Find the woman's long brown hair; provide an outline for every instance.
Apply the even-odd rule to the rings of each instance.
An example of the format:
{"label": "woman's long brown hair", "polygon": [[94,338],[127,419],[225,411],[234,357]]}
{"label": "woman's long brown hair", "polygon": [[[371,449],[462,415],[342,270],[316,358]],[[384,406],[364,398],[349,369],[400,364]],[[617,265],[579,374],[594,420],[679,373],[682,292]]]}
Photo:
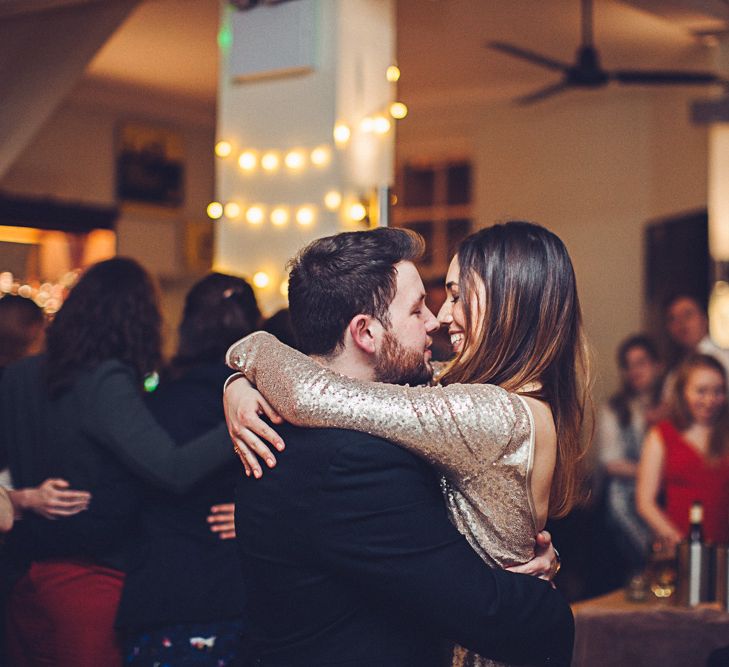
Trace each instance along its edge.
{"label": "woman's long brown hair", "polygon": [[581,463],[584,453],[582,429],[588,395],[588,356],[582,328],[582,319],[573,267],[564,244],[555,234],[540,226],[527,222],[513,221],[483,229],[466,238],[458,248],[457,254],[460,267],[459,292],[465,311],[465,338],[462,350],[442,377],[442,383],[489,383],[513,392],[531,383],[541,383],[541,388],[520,393],[545,401],[552,409],[557,435],[557,456],[550,494],[550,517],[565,516],[579,497],[582,478]]}
{"label": "woman's long brown hair", "polygon": [[[670,419],[679,431],[684,431],[692,425],[694,420],[685,398],[685,389],[692,371],[699,369],[707,369],[716,371],[722,378],[726,392],[727,386],[726,370],[716,358],[709,355],[695,353],[687,357],[679,366],[676,371],[676,378],[670,406]],[[729,405],[726,399],[716,419],[709,439],[708,458],[715,462],[729,453]]]}

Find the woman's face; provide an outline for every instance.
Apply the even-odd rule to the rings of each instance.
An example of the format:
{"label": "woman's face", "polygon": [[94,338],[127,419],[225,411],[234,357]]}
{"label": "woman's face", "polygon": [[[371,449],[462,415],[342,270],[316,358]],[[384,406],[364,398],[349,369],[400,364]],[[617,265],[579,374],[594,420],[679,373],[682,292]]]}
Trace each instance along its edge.
{"label": "woman's face", "polygon": [[726,392],[724,380],[721,374],[712,368],[702,367],[697,367],[689,373],[684,390],[684,399],[694,422],[703,425],[710,425],[714,422],[726,399]]}
{"label": "woman's face", "polygon": [[633,391],[640,394],[651,390],[658,378],[661,371],[661,365],[655,360],[651,356],[646,349],[640,346],[636,346],[628,349],[625,355],[625,366],[623,370],[624,377]]}
{"label": "woman's face", "polygon": [[[471,318],[472,322],[478,323],[477,304],[464,304],[461,299],[459,283],[460,265],[456,254],[450,264],[445,280],[446,299],[437,316],[441,326],[447,327],[453,349],[456,354],[460,354],[463,350],[465,334],[467,326],[465,308],[472,307]],[[485,291],[482,284],[476,281],[480,291]]]}

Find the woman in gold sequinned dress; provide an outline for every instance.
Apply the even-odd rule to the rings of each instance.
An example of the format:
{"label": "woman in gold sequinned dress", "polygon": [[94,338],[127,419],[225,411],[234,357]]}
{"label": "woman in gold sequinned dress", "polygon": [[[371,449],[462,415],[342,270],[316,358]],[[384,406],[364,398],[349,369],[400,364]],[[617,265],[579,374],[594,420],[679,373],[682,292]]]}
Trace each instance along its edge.
{"label": "woman in gold sequinned dress", "polygon": [[[563,242],[548,230],[530,223],[512,222],[483,229],[467,238],[460,246],[446,277],[447,299],[437,318],[449,331],[456,358],[433,387],[412,387],[360,381],[339,375],[263,333],[255,333],[232,346],[228,353],[228,365],[242,372],[283,418],[299,426],[345,428],[364,431],[391,441],[428,460],[441,473],[443,494],[452,520],[474,550],[490,565],[508,567],[525,563],[533,557],[535,536],[544,526],[548,516],[564,516],[578,495],[578,463],[581,456],[580,434],[585,400],[585,359],[580,310],[573,269]],[[244,382],[233,382],[226,393],[227,413],[233,416],[231,429],[251,423],[245,415],[243,395],[250,400],[253,390]],[[499,664],[456,646],[452,665],[480,667]],[[236,445],[251,462],[254,452],[266,460],[268,452],[254,436],[244,442],[236,438]]]}

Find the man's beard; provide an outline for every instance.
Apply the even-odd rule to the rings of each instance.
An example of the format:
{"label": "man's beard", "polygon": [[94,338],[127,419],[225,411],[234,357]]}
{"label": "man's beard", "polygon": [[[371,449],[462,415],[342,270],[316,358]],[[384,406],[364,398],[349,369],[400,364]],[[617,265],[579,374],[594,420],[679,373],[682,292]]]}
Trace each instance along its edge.
{"label": "man's beard", "polygon": [[374,371],[375,380],[384,383],[419,385],[427,383],[432,379],[432,367],[424,358],[424,353],[408,349],[399,343],[396,336],[385,330],[381,348],[377,354]]}

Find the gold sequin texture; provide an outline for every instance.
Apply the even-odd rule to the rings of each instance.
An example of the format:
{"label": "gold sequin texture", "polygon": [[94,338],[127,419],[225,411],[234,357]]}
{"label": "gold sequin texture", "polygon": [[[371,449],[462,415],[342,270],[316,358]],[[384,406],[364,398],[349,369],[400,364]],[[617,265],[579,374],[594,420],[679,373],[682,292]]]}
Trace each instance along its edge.
{"label": "gold sequin texture", "polygon": [[[274,337],[264,332],[257,332],[232,345],[227,356],[228,366],[241,370],[285,419],[298,426],[342,428],[366,432],[393,442],[426,459],[440,471],[442,492],[452,521],[480,557],[491,566],[507,567],[529,561],[534,555],[534,538],[538,530],[529,486],[534,444],[532,416],[522,398],[493,385],[457,385],[426,387],[411,387],[353,380],[326,369],[308,357],[283,345]],[[460,647],[455,648],[452,665],[459,667],[485,667],[503,664],[486,659]]]}

